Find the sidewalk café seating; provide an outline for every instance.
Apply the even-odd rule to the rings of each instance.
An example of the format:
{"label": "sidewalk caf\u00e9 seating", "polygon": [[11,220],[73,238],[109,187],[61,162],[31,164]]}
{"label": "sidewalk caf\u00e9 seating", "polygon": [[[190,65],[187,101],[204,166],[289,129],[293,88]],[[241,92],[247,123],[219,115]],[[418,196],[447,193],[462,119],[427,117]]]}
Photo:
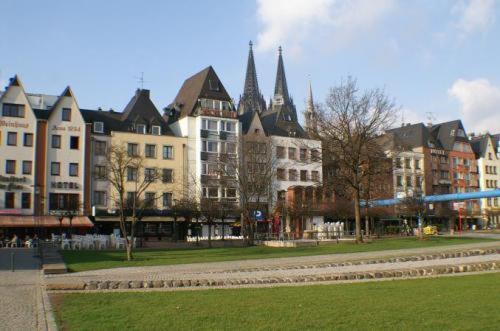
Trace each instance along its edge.
{"label": "sidewalk caf\u00e9 seating", "polygon": [[71,249],[71,244],[70,240],[66,239],[64,239],[63,241],[62,239],[61,245],[61,249]]}

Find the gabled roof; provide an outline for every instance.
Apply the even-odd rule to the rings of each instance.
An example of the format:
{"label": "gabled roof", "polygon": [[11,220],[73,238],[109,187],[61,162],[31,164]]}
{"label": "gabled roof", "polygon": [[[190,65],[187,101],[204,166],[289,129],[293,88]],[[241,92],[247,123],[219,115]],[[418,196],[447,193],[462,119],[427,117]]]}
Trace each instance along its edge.
{"label": "gabled roof", "polygon": [[[445,150],[453,150],[454,144],[456,142],[463,142],[468,143],[467,135],[463,126],[461,120],[456,120],[433,125],[431,129],[431,133],[435,139],[439,141],[442,146]],[[458,136],[457,133],[459,129],[463,131],[464,136]]]}
{"label": "gabled roof", "polygon": [[488,149],[488,143],[490,140],[493,146],[494,152],[496,155],[496,149],[495,151],[496,146],[495,144],[496,140],[493,136],[489,134],[485,134],[485,135],[474,137],[470,140],[471,147],[475,154],[477,158],[482,158],[486,157],[486,153]]}
{"label": "gabled roof", "polygon": [[[278,136],[289,137],[308,138],[307,134],[297,121],[289,120],[285,120],[279,116],[284,113],[282,111],[276,110],[267,112],[261,116],[261,121],[264,129],[267,135],[273,135]],[[274,106],[276,107],[282,107],[285,105]]]}
{"label": "gabled roof", "polygon": [[198,100],[202,98],[218,100],[231,102],[232,101],[212,66],[210,66],[185,80],[182,86],[170,107],[171,108],[180,109],[180,118],[187,116],[192,116],[198,104]]}
{"label": "gabled roof", "polygon": [[407,124],[397,128],[387,130],[387,133],[394,134],[395,138],[397,139],[397,143],[406,148],[425,147],[432,147],[441,148],[440,143],[431,135],[428,127],[422,123],[417,123],[415,124]]}
{"label": "gabled roof", "polygon": [[122,113],[115,112],[111,112],[100,110],[96,110],[80,109],[82,115],[86,123],[103,122],[104,126],[104,134],[109,134],[113,131],[131,131],[127,124],[121,120]]}

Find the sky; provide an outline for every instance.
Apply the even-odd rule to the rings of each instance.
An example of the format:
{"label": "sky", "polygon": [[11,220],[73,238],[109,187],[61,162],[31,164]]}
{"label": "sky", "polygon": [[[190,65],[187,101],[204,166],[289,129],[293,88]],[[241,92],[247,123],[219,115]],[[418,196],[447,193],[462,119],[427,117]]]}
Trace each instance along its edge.
{"label": "sky", "polygon": [[0,0],[0,88],[6,86],[8,78],[18,74],[28,92],[60,95],[67,85],[71,86],[81,108],[122,110],[140,85],[139,78],[144,72],[144,88],[150,89],[152,99],[159,110],[171,103],[185,79],[212,64],[230,95],[237,101],[243,89],[249,41],[253,41],[260,88],[267,101],[272,96],[276,71],[278,46],[282,46],[288,85],[299,113],[305,108],[309,80],[312,84],[315,102],[323,102],[332,86],[338,85],[349,76],[355,77],[362,89],[383,88],[401,109],[397,122],[437,122],[462,118],[466,131],[500,133],[500,0],[282,0],[148,1],[110,0],[106,1]]}

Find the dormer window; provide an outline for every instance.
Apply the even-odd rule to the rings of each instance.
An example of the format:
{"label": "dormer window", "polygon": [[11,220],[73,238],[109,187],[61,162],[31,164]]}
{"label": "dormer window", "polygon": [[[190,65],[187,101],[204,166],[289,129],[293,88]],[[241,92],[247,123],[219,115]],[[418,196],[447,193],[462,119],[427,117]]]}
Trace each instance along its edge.
{"label": "dormer window", "polygon": [[104,131],[104,123],[102,122],[94,122],[94,132],[97,133],[103,133]]}
{"label": "dormer window", "polygon": [[137,124],[136,127],[136,133],[143,134],[147,133],[146,132],[146,126],[143,124]]}
{"label": "dormer window", "polygon": [[219,86],[218,81],[209,79],[209,89],[212,91],[219,91]]}
{"label": "dormer window", "polygon": [[457,132],[457,136],[460,137],[465,137],[465,133],[464,130],[460,129],[458,129]]}
{"label": "dormer window", "polygon": [[62,111],[62,121],[71,121],[71,109],[69,108],[63,108]]}
{"label": "dormer window", "polygon": [[450,136],[454,137],[455,135],[455,131],[453,128],[450,132]]}
{"label": "dormer window", "polygon": [[161,127],[159,126],[153,125],[151,131],[152,134],[155,135],[161,135]]}

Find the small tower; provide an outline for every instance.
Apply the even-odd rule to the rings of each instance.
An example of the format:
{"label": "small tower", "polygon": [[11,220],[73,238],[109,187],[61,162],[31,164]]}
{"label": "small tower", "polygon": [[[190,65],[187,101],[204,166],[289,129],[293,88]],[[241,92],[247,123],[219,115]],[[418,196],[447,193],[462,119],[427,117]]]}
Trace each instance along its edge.
{"label": "small tower", "polygon": [[310,132],[315,132],[317,129],[317,115],[315,111],[314,101],[313,98],[311,81],[309,81],[309,90],[308,94],[306,110],[304,114],[305,118],[305,128],[307,132],[312,133]]}
{"label": "small tower", "polygon": [[266,108],[265,101],[259,89],[257,76],[254,59],[253,51],[252,47],[253,45],[251,41],[249,43],[249,50],[245,81],[243,94],[240,98],[238,106],[238,114],[241,115],[247,112],[253,112],[262,113]]}

